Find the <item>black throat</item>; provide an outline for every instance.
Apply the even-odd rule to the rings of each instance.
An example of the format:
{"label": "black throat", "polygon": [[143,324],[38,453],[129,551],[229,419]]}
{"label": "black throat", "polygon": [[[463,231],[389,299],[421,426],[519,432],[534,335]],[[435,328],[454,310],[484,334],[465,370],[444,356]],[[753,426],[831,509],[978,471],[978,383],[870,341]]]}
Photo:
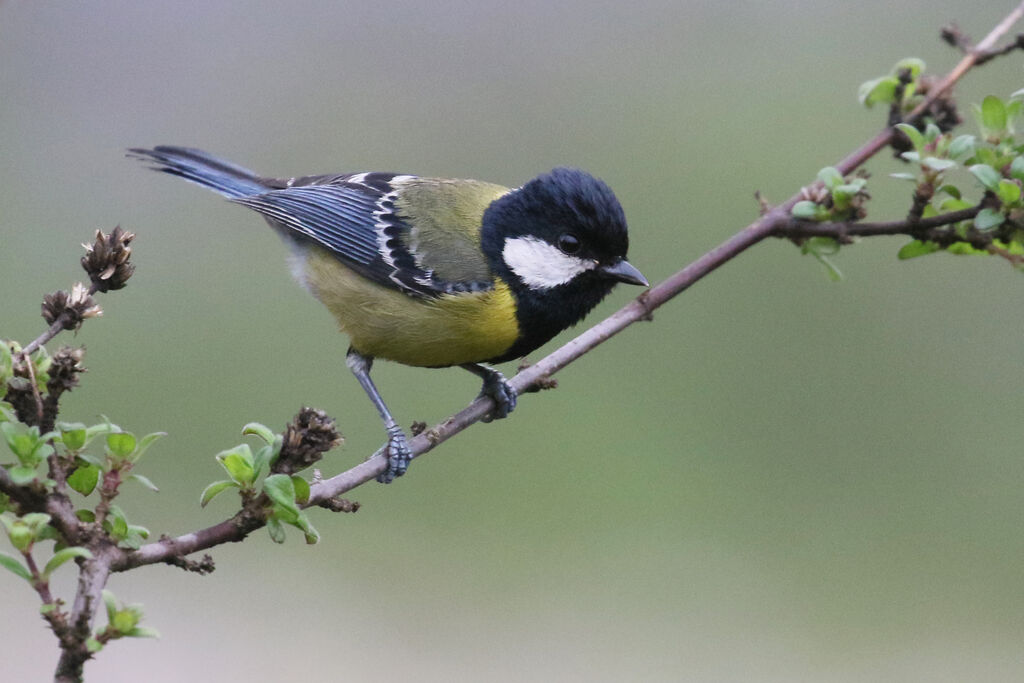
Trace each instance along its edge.
{"label": "black throat", "polygon": [[546,343],[561,331],[576,324],[600,302],[613,288],[615,283],[595,273],[586,273],[566,284],[547,289],[531,289],[520,282],[502,263],[498,269],[498,276],[508,284],[516,301],[516,314],[520,335],[515,344],[502,355],[487,361],[495,364],[523,357]]}

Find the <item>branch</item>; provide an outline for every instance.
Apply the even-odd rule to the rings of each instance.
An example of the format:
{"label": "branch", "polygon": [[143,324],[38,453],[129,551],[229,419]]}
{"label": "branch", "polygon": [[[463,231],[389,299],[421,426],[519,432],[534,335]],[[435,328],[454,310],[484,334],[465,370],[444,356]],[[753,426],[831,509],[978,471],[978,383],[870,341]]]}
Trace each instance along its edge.
{"label": "branch", "polygon": [[[777,225],[773,236],[782,238],[799,239],[816,236],[831,237],[846,243],[850,238],[889,235],[906,235],[921,239],[931,239],[936,242],[950,231],[935,232],[939,228],[975,218],[985,204],[980,204],[973,207],[927,218],[880,222],[814,222],[791,217],[786,221]],[[965,237],[955,236],[957,241],[966,241]]]}
{"label": "branch", "polygon": [[[684,268],[511,379],[510,384],[521,395],[538,389],[555,373],[638,321],[650,320],[653,311],[750,247],[769,237],[801,238],[819,235],[843,238],[859,235],[916,234],[975,217],[981,206],[925,219],[884,223],[814,223],[792,219],[790,211],[803,194],[797,193],[782,204],[765,210],[761,217]],[[240,541],[254,529],[240,524],[237,516],[201,530],[172,538],[167,537],[124,555],[111,567],[112,571],[123,571],[146,564],[174,562],[177,558],[224,543]],[[939,82],[904,120],[910,122],[916,121],[984,56],[1012,25],[1024,16],[1023,2],[1011,12]],[[342,494],[372,479],[387,468],[387,460],[381,448],[364,462],[329,479],[313,482],[306,506],[325,505]],[[410,440],[409,446],[414,458],[423,455],[483,418],[494,407],[490,398],[478,398],[464,409]],[[889,126],[834,165],[844,175],[849,174],[892,142],[897,129]]]}

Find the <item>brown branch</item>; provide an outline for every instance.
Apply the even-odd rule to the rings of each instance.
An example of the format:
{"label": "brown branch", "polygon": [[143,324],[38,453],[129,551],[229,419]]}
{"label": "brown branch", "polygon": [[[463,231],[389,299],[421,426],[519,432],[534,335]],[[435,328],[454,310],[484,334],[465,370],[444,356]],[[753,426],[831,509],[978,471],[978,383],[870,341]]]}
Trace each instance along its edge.
{"label": "brown branch", "polygon": [[[794,221],[789,212],[802,195],[798,193],[780,205],[768,210],[758,219],[684,268],[511,379],[510,383],[520,395],[543,383],[553,374],[636,322],[650,319],[653,311],[753,245],[769,237],[791,230],[794,236],[810,236],[812,230],[828,226],[837,233],[842,229],[849,231],[857,225],[863,230],[874,226],[877,234],[892,234],[893,224],[819,224]],[[250,530],[239,530],[235,517],[213,526],[174,538],[157,541],[125,555],[112,567],[112,571],[122,571],[142,565],[162,562],[223,543],[241,540]],[[1024,1],[1013,10],[935,86],[931,88],[920,104],[903,119],[908,122],[915,122],[966,73],[1024,14]],[[410,440],[409,445],[414,458],[423,455],[484,417],[494,407],[490,399],[478,398],[465,409]],[[379,450],[367,460],[340,474],[312,485],[308,505],[317,505],[336,497],[376,477],[387,465],[383,451]],[[891,143],[896,130],[889,126],[834,165],[841,174],[849,174]],[[914,224],[919,229],[933,219],[922,219]]]}
{"label": "brown branch", "polygon": [[929,231],[975,218],[984,205],[978,206],[925,218],[914,220],[910,219],[884,222],[824,222],[820,223],[792,218],[776,226],[773,236],[783,238],[798,239],[816,236],[831,237],[843,242],[849,238],[890,235],[906,235],[928,240]]}

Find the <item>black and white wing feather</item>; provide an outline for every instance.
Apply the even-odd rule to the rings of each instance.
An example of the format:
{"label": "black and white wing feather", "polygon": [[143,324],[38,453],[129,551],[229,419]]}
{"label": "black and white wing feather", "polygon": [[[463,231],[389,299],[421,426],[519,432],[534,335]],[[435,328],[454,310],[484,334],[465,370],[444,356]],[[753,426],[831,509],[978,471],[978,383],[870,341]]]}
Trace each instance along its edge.
{"label": "black and white wing feather", "polygon": [[448,293],[489,289],[493,283],[486,281],[451,281],[436,277],[432,270],[419,265],[407,245],[411,227],[395,210],[395,199],[401,183],[413,180],[412,176],[383,173],[361,173],[352,175],[311,177],[292,180],[289,186],[250,196],[235,197],[230,200],[255,210],[297,239],[311,241],[326,249],[348,266],[370,280],[414,296],[433,297]]}

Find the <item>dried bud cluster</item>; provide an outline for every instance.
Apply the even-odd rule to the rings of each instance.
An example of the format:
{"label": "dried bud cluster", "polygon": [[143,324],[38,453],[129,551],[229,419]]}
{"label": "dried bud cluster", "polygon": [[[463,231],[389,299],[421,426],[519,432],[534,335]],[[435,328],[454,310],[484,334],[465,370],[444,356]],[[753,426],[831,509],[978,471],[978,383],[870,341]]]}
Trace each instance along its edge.
{"label": "dried bud cluster", "polygon": [[131,250],[129,245],[134,238],[134,234],[123,230],[118,226],[108,235],[98,230],[93,244],[83,244],[87,254],[80,259],[82,266],[88,274],[97,291],[104,292],[123,288],[134,271],[134,265],[130,262]]}
{"label": "dried bud cluster", "polygon": [[78,375],[87,370],[81,363],[85,354],[85,349],[81,347],[76,348],[65,346],[57,350],[51,358],[51,363],[48,371],[49,379],[46,385],[48,394],[55,395],[68,391],[78,385]]}
{"label": "dried bud cluster", "polygon": [[293,420],[286,426],[283,436],[283,442],[280,454],[272,469],[276,473],[293,474],[306,468],[320,460],[325,452],[338,445],[344,440],[336,428],[336,422],[323,411],[307,407],[303,407]]}
{"label": "dried bud cluster", "polygon": [[58,319],[62,320],[63,330],[77,330],[85,319],[102,315],[102,308],[95,303],[87,288],[81,283],[76,283],[69,294],[66,290],[59,290],[51,294],[45,295],[42,305],[42,315],[47,322],[52,325]]}

